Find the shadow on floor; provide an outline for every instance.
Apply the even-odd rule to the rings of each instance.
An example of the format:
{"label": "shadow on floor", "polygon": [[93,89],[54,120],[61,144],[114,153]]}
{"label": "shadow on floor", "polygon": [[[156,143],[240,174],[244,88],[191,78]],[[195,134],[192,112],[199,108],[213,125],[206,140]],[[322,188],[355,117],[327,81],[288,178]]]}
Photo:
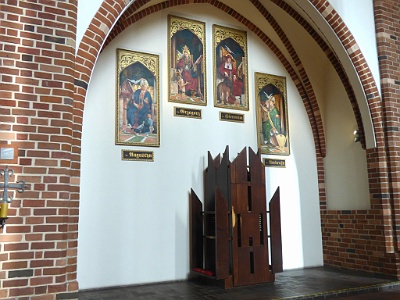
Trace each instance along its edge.
{"label": "shadow on floor", "polygon": [[245,300],[292,299],[347,299],[368,300],[377,299],[381,300],[400,299],[400,282],[393,279],[375,277],[323,267],[311,268],[285,271],[276,275],[276,282],[270,283],[226,289],[208,285],[199,280],[171,282],[152,284],[119,287],[104,289],[79,291],[79,300],[98,300],[135,299],[142,300],[147,299],[151,300],[166,299],[214,299]]}

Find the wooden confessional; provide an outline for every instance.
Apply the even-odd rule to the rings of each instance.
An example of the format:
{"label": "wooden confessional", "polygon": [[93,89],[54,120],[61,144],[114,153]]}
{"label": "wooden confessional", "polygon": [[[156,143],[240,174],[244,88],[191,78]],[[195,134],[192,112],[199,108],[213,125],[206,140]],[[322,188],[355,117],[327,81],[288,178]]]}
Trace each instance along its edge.
{"label": "wooden confessional", "polygon": [[192,275],[198,275],[207,280],[225,288],[269,282],[275,281],[275,273],[282,272],[282,255],[280,217],[280,206],[279,187],[276,191],[269,204],[269,212],[266,208],[265,167],[261,160],[261,156],[249,147],[249,165],[247,165],[246,147],[241,151],[233,162],[229,162],[229,147],[227,146],[222,158],[218,155],[214,160],[208,151],[208,166],[205,173],[205,189],[204,210],[202,203],[192,189],[191,194],[191,263]]}

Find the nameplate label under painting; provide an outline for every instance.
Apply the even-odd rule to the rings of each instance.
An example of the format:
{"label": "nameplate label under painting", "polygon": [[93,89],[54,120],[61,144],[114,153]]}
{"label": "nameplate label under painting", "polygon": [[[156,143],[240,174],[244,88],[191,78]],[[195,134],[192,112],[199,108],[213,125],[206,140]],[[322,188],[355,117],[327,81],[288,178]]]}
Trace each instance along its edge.
{"label": "nameplate label under painting", "polygon": [[145,151],[127,150],[123,149],[122,152],[122,160],[137,161],[143,161],[154,162],[154,153],[150,151]]}
{"label": "nameplate label under painting", "polygon": [[244,114],[239,114],[223,112],[220,112],[220,120],[223,121],[236,122],[240,123],[244,123]]}
{"label": "nameplate label under painting", "polygon": [[286,164],[285,160],[277,159],[271,159],[268,158],[264,159],[264,165],[267,167],[271,167],[286,168]]}
{"label": "nameplate label under painting", "polygon": [[199,109],[193,109],[178,107],[174,107],[174,116],[191,118],[200,119],[202,118],[202,111]]}

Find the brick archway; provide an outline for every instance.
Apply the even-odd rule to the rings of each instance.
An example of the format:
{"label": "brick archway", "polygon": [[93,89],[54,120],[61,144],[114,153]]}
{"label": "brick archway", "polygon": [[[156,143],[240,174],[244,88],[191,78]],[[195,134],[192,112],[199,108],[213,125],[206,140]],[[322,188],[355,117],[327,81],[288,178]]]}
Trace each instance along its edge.
{"label": "brick archway", "polygon": [[[85,96],[88,82],[96,60],[100,53],[102,48],[107,46],[109,42],[131,24],[155,12],[172,6],[196,3],[210,4],[225,12],[235,18],[258,36],[267,46],[271,48],[291,75],[302,97],[313,130],[316,147],[318,153],[317,160],[320,188],[320,202],[322,211],[326,210],[326,202],[324,186],[324,175],[323,158],[326,150],[323,125],[316,100],[311,85],[303,85],[303,82],[309,82],[307,74],[301,68],[301,61],[292,67],[288,60],[259,28],[230,7],[216,0],[178,1],[165,1],[152,6],[145,6],[152,1],[134,1],[128,8],[124,1],[113,2],[109,1],[104,1],[89,27],[83,39],[77,54],[75,109],[74,119],[76,131],[76,150],[79,150],[80,136]],[[325,16],[333,31],[335,32],[349,54],[349,58],[355,67],[367,100],[370,109],[376,106],[380,99],[376,84],[362,54],[356,50],[354,39],[342,20],[329,3],[325,1],[311,1],[315,8],[321,15]],[[363,128],[361,114],[349,79],[337,56],[307,22],[303,19],[285,2],[281,0],[273,0],[274,3],[284,10],[302,26],[306,28],[327,55],[342,81],[354,111],[355,118],[360,128]],[[79,199],[79,176],[80,172],[79,159],[79,152],[73,155],[77,160],[73,165],[73,174],[75,174],[76,192],[77,199]],[[255,5],[268,21],[273,23],[273,20],[258,1],[250,1]],[[369,166],[383,159],[381,155],[377,160],[374,149],[368,150]],[[374,129],[379,131],[381,119],[377,117],[372,120]],[[373,201],[373,208],[381,210],[381,201]],[[289,58],[294,61],[298,61],[295,53]],[[371,184],[374,188],[378,185],[380,195],[381,185]],[[281,40],[285,38],[284,34],[280,34]],[[287,47],[291,47],[290,42],[286,42]],[[362,135],[364,148],[365,146],[365,139]],[[297,72],[301,74],[302,78],[298,77]],[[121,15],[125,16],[122,20]]]}
{"label": "brick archway", "polygon": [[[257,35],[275,54],[292,77],[301,96],[313,131],[315,145],[317,152],[317,161],[319,178],[321,210],[326,208],[326,198],[325,198],[323,157],[325,157],[326,150],[324,130],[320,112],[311,82],[295,50],[277,23],[264,7],[258,0],[249,0],[272,26],[292,57],[286,58],[276,45],[255,25],[229,6],[216,0],[176,1],[166,1],[150,6],[151,0],[134,1],[131,6],[124,6],[125,2],[121,1],[116,3],[111,7],[109,1],[104,1],[102,6],[97,13],[87,31],[78,51],[77,60],[81,65],[76,67],[77,73],[76,81],[77,89],[76,100],[77,114],[77,127],[81,130],[81,118],[86,90],[88,81],[95,62],[102,49],[108,45],[113,39],[130,25],[151,14],[170,7],[192,3],[212,5],[236,19]],[[291,17],[297,21],[299,26],[303,26],[325,53],[338,74],[347,93],[358,125],[361,131],[362,146],[365,148],[365,138],[363,128],[363,123],[357,101],[350,81],[336,54],[329,47],[314,29],[291,7],[282,0],[273,0],[272,2],[283,10]],[[314,1],[312,4],[319,13],[326,16],[334,26],[332,30],[336,32],[341,31],[338,35],[348,52],[354,48],[354,39],[342,20],[327,1]],[[375,83],[364,58],[359,51],[349,56],[357,70],[362,70],[360,77],[366,96],[369,101],[368,105],[373,106],[380,100]],[[381,119],[374,118],[374,127],[379,126]],[[294,67],[289,61],[295,61]],[[330,11],[329,16],[324,11]]]}
{"label": "brick archway", "polygon": [[[168,5],[186,5],[200,3],[214,6],[235,18],[253,32],[270,47],[275,47],[264,33],[231,7],[216,0],[193,0],[165,1],[149,8],[150,0],[104,0],[86,31],[76,54],[74,42],[76,25],[77,1],[39,1],[5,0],[0,11],[3,21],[0,26],[2,58],[1,122],[0,141],[19,142],[19,164],[13,165],[19,178],[30,182],[31,188],[24,196],[13,200],[6,234],[0,234],[0,273],[1,283],[0,298],[37,296],[42,297],[45,293],[49,299],[73,297],[78,292],[77,276],[77,242],[80,192],[80,158],[82,123],[86,92],[97,59],[108,37],[116,36],[124,27],[121,17],[126,10],[135,18],[144,18],[155,9],[163,9]],[[327,0],[309,0],[315,9],[324,17],[343,45],[362,85],[368,105],[377,139],[377,149],[367,149],[372,209],[368,211],[353,211],[349,212],[325,211],[324,187],[320,188],[321,209],[324,225],[324,260],[329,264],[357,269],[386,274],[398,274],[398,229],[394,228],[398,221],[396,189],[398,174],[389,176],[388,163],[396,171],[396,148],[389,149],[388,145],[397,141],[397,114],[391,119],[383,120],[381,110],[392,107],[382,105],[375,83],[364,58],[357,48],[353,36]],[[275,53],[292,76],[308,112],[318,155],[317,160],[320,183],[323,187],[323,163],[324,143],[323,130],[318,107],[313,98],[312,86],[303,84],[309,78],[302,70],[296,56],[286,57],[277,48]],[[270,0],[308,31],[327,55],[337,71],[348,94],[358,123],[362,121],[357,111],[357,101],[353,102],[351,84],[335,55],[305,21],[284,0]],[[346,237],[346,230],[352,230],[352,244],[361,241],[362,248],[347,249],[339,244],[336,237]],[[398,85],[398,78],[390,78],[384,93],[391,100],[386,105],[397,105],[389,91]],[[249,0],[271,25],[274,21],[257,0]],[[348,220],[349,213],[366,222],[373,222],[360,229]],[[348,258],[358,261],[353,264],[340,260],[338,254],[354,255]],[[375,9],[380,9],[392,0],[375,0]],[[380,47],[383,54],[386,43],[385,37],[381,35]],[[384,11],[379,19],[381,28],[385,27]],[[277,27],[276,32],[284,41],[285,35]],[[290,42],[285,44],[288,50],[291,46]],[[295,61],[294,67],[287,61]],[[388,162],[387,156],[394,160]],[[366,241],[365,236],[372,237]]]}
{"label": "brick archway", "polygon": [[[86,90],[91,71],[100,52],[113,39],[128,26],[148,15],[169,7],[194,3],[210,4],[234,17],[257,35],[275,54],[280,60],[291,76],[296,85],[303,100],[313,130],[316,149],[319,156],[324,157],[326,152],[325,140],[323,124],[311,82],[296,53],[279,26],[258,0],[249,1],[260,11],[278,34],[291,55],[290,59],[295,62],[295,66],[290,65],[289,61],[263,32],[252,23],[230,7],[216,0],[203,0],[191,1],[187,0],[178,2],[168,0],[149,7],[144,5],[151,3],[150,0],[134,1],[129,7],[122,1],[111,3],[105,0],[95,16],[83,39],[77,54],[77,78],[75,82],[77,86],[76,101],[80,102],[79,109],[83,109]],[[373,78],[364,58],[360,52],[351,49],[358,49],[355,45],[355,41],[351,34],[340,17],[328,2],[324,1],[313,1],[312,5],[323,15],[325,15],[333,30],[337,33],[346,50],[350,53],[349,57],[358,71],[363,71],[359,75],[369,106],[375,106],[380,97]],[[361,141],[364,148],[366,147],[364,132],[364,127],[357,101],[350,81],[337,56],[307,22],[291,7],[281,0],[272,0],[275,4],[285,11],[310,33],[328,57],[341,79],[354,111],[355,118],[361,133]],[[379,127],[380,119],[373,119],[374,127]],[[322,177],[324,172],[318,171]],[[324,13],[329,10],[330,14]]]}

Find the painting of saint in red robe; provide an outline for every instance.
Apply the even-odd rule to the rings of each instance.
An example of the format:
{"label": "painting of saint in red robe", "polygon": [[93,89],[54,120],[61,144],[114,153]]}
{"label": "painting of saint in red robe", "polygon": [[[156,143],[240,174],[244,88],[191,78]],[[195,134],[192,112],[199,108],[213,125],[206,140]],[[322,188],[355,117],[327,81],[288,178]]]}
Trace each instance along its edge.
{"label": "painting of saint in red robe", "polygon": [[243,110],[248,110],[247,67],[247,36],[245,32],[214,25],[213,29],[214,39],[214,56],[215,60],[214,83],[215,99],[214,104],[216,107],[229,108]]}
{"label": "painting of saint in red robe", "polygon": [[173,16],[169,16],[169,56],[169,77],[170,81],[169,90],[169,101],[189,104],[206,105],[205,72],[205,23]]}

